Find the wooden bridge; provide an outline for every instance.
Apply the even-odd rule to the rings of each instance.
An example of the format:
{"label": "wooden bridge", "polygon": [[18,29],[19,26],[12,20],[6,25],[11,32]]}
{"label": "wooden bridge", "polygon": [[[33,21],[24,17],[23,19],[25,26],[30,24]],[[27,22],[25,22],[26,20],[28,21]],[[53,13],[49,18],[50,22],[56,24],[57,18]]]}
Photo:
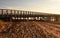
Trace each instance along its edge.
{"label": "wooden bridge", "polygon": [[27,11],[19,10],[7,9],[0,9],[0,19],[11,20],[36,20],[41,21],[41,20],[45,21],[56,22],[60,22],[60,15],[54,14],[43,13],[39,12]]}

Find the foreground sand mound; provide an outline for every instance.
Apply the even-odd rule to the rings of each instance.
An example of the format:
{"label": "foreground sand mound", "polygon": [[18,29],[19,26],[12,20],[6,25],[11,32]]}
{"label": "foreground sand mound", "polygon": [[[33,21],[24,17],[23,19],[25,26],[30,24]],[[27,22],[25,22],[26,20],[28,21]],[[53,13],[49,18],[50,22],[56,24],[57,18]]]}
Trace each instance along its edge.
{"label": "foreground sand mound", "polygon": [[[33,21],[33,22],[4,22],[4,23],[0,23],[0,38],[59,38],[58,36],[50,31],[55,31],[55,30],[51,30],[52,28],[50,29],[50,28],[48,28],[49,25],[48,25],[48,22],[47,25],[48,25],[46,29],[46,24],[45,25],[43,24],[44,22],[35,22]],[[52,26],[53,27],[53,26]],[[54,29],[54,28],[53,29]],[[60,33],[60,32],[59,32]]]}

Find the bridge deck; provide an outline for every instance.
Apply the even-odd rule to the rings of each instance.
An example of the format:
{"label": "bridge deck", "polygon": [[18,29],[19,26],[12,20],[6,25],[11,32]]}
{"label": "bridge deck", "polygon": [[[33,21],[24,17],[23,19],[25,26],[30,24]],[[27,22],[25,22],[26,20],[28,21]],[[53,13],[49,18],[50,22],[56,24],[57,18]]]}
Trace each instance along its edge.
{"label": "bridge deck", "polygon": [[[26,20],[29,19],[32,20],[31,16],[32,17],[33,17],[34,20],[40,20],[41,19],[45,21],[55,21],[53,22],[57,21],[55,22],[60,22],[60,15],[55,14],[51,14],[38,12],[26,11],[21,10],[17,10],[5,9],[0,9],[0,20],[1,18],[6,19],[12,19],[13,16],[16,20],[16,18],[19,19],[20,17],[20,21],[23,17],[23,21],[25,18]],[[31,19],[30,19],[30,18],[31,18]]]}

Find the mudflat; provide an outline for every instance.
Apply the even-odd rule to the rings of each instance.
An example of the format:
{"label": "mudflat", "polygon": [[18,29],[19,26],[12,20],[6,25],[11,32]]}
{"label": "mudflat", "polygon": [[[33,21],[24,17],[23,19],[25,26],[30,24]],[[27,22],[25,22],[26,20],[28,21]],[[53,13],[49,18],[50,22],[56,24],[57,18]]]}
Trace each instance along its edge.
{"label": "mudflat", "polygon": [[49,23],[45,22],[35,21],[25,21],[23,22],[0,22],[0,38],[60,38],[60,25],[58,24]]}

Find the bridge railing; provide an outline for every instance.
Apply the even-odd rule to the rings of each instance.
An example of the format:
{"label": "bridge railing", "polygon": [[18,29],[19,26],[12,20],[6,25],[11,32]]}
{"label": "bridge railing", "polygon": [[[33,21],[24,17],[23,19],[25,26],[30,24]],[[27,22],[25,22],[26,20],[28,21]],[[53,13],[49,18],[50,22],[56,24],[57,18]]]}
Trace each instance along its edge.
{"label": "bridge railing", "polygon": [[33,15],[34,13],[30,11],[26,11],[18,10],[14,10],[4,9],[0,9],[0,15]]}

